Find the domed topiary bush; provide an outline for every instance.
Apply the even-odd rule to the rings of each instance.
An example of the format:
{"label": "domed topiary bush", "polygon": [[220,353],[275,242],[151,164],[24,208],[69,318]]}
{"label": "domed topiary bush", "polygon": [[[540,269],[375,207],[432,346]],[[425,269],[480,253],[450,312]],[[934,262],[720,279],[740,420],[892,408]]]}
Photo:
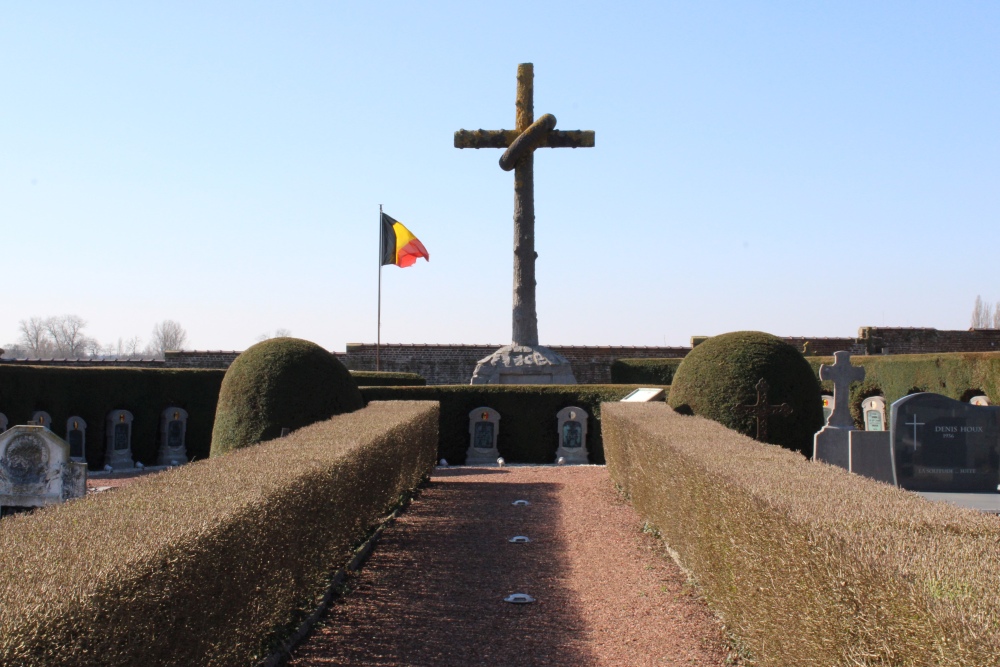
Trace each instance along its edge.
{"label": "domed topiary bush", "polygon": [[787,403],[793,410],[790,416],[774,415],[768,417],[768,442],[799,451],[808,456],[812,455],[813,435],[824,425],[819,382],[809,364],[797,349],[771,334],[749,331],[741,331],[715,336],[696,346],[684,359],[675,373],[669,396],[669,405],[679,412],[706,417],[752,437],[756,436],[756,418],[747,412],[738,411],[736,407],[757,403],[757,382],[762,378],[769,384],[768,405]]}
{"label": "domed topiary bush", "polygon": [[363,407],[363,400],[356,383],[346,368],[329,352],[312,342],[294,338],[281,337],[264,341],[251,347],[238,356],[226,372],[221,386],[211,444],[211,457],[280,436],[282,428],[296,429],[341,413],[350,412]]}

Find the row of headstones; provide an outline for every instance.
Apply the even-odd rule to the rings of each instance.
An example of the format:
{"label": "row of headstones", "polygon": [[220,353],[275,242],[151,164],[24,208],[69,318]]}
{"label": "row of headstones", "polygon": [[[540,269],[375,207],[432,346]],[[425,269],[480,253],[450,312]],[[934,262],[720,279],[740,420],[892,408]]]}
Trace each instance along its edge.
{"label": "row of headstones", "polygon": [[[882,396],[872,396],[862,400],[861,409],[863,417],[864,431],[887,431],[886,402]],[[833,410],[834,399],[832,395],[823,394],[822,401],[825,423],[828,423]],[[968,401],[971,405],[980,406],[990,406],[987,395],[978,395],[973,397]]]}
{"label": "row of headstones", "polygon": [[[132,452],[132,425],[134,417],[129,410],[119,409],[110,412],[106,418],[106,444],[105,465],[115,469],[130,469],[136,467]],[[162,410],[160,424],[160,445],[158,450],[157,465],[179,465],[187,462],[186,447],[186,430],[188,414],[183,408],[172,406]],[[86,439],[87,423],[81,416],[72,416],[66,421],[65,440],[69,445],[71,461],[86,463]],[[46,411],[35,411],[29,424],[44,427],[52,432],[52,418]],[[0,433],[8,429],[8,418],[0,412]]]}
{"label": "row of headstones", "polygon": [[967,492],[997,492],[1000,488],[1000,407],[989,405],[985,397],[975,397],[968,403],[929,392],[912,394],[895,401],[890,407],[889,430],[856,430],[848,409],[849,384],[864,380],[865,368],[851,365],[849,352],[837,352],[835,365],[820,367],[820,379],[834,382],[833,408],[826,425],[814,437],[814,459],[842,467],[850,471],[914,491]]}
{"label": "row of headstones", "polygon": [[[499,457],[497,441],[501,416],[496,410],[483,406],[469,412],[469,422],[470,445],[467,452],[466,465],[480,465],[494,463]],[[588,452],[586,444],[588,413],[580,407],[569,406],[559,411],[556,415],[559,442],[555,458],[567,464],[588,464]]]}

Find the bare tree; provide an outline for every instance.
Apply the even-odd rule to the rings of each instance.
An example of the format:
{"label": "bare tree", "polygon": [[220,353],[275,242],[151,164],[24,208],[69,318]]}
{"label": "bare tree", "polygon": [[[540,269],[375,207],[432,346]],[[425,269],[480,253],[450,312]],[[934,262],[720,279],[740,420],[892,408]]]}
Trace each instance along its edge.
{"label": "bare tree", "polygon": [[163,358],[167,350],[182,350],[186,340],[186,332],[178,322],[171,320],[165,320],[153,326],[152,339],[146,348],[148,353],[152,354],[158,358]]}
{"label": "bare tree", "polygon": [[51,357],[54,347],[47,330],[47,319],[35,316],[25,320],[21,320],[19,324],[20,336],[19,342],[29,357],[38,358]]}
{"label": "bare tree", "polygon": [[47,318],[44,322],[45,329],[54,347],[53,353],[58,356],[69,358],[78,358],[84,356],[95,348],[100,346],[93,340],[82,334],[87,322],[77,315],[63,315],[61,316]]}
{"label": "bare tree", "polygon": [[992,324],[991,329],[1000,329],[1000,302],[997,302],[994,308],[993,313]]}
{"label": "bare tree", "polygon": [[257,337],[258,343],[272,338],[287,337],[291,335],[291,331],[287,329],[281,328],[277,328],[273,333],[269,332],[266,332]]}
{"label": "bare tree", "polygon": [[7,359],[15,359],[27,357],[27,352],[23,346],[19,343],[8,343],[3,346],[3,353],[0,358]]}
{"label": "bare tree", "polygon": [[971,319],[971,329],[987,329],[993,327],[995,314],[992,306],[983,302],[981,296],[977,295]]}

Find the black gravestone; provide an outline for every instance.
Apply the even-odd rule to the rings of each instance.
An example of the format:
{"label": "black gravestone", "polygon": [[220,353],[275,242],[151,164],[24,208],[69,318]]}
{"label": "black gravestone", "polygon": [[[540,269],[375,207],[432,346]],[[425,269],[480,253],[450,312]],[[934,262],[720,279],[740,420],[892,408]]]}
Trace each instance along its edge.
{"label": "black gravestone", "polygon": [[474,426],[474,431],[473,446],[478,449],[489,449],[493,448],[494,423],[490,422],[477,422]]}
{"label": "black gravestone", "polygon": [[975,406],[932,393],[920,393],[904,397],[891,405],[891,439],[897,480],[901,488],[918,491],[951,491],[955,492],[996,491],[1000,480],[1000,407],[993,406],[985,407]]}
{"label": "black gravestone", "polygon": [[125,450],[129,449],[129,425],[125,423],[114,424],[114,450]]}
{"label": "black gravestone", "polygon": [[183,423],[179,420],[176,420],[169,422],[167,430],[167,446],[171,448],[178,448],[184,446],[183,435]]}
{"label": "black gravestone", "polygon": [[78,429],[72,429],[68,435],[68,440],[70,447],[70,454],[71,458],[80,458],[84,456],[84,434],[82,430]]}

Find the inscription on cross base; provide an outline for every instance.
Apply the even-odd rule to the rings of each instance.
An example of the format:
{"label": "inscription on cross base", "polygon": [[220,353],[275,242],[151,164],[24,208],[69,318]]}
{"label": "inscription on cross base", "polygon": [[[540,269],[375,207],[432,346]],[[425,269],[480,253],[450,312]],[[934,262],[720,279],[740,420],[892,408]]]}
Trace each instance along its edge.
{"label": "inscription on cross base", "polygon": [[538,346],[537,317],[535,295],[535,261],[537,254],[534,249],[533,155],[535,148],[592,147],[596,144],[594,131],[555,131],[556,117],[546,113],[535,122],[533,107],[533,64],[519,64],[517,72],[516,123],[514,130],[458,130],[454,136],[454,147],[459,148],[506,148],[499,164],[504,171],[515,171],[514,250],[514,284],[512,341],[515,345]]}
{"label": "inscription on cross base", "polygon": [[772,415],[789,416],[794,410],[786,403],[779,405],[768,405],[769,384],[762,377],[755,387],[757,391],[757,400],[755,404],[749,405],[737,406],[736,411],[740,413],[749,413],[757,419],[757,431],[756,440],[766,443],[768,435],[768,417]]}
{"label": "inscription on cross base", "polygon": [[821,380],[834,382],[834,405],[827,426],[831,428],[836,428],[854,430],[854,421],[850,414],[848,404],[849,398],[850,384],[855,381],[859,382],[865,379],[865,368],[853,366],[850,361],[851,354],[847,351],[838,351],[834,353],[835,361],[833,365],[821,365],[819,375]]}

